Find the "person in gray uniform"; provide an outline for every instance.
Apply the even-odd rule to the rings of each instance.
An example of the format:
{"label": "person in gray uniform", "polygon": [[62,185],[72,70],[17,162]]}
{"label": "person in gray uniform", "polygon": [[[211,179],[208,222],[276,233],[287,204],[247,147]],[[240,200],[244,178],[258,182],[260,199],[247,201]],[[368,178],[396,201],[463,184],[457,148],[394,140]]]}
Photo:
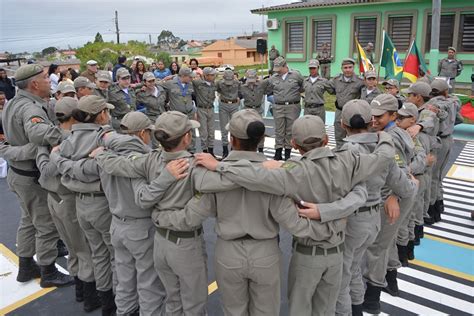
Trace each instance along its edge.
{"label": "person in gray uniform", "polygon": [[399,105],[399,109],[400,109],[405,101],[405,97],[404,96],[400,94],[400,84],[398,80],[396,79],[389,79],[385,81],[382,84],[384,87],[385,92],[383,93],[387,93],[392,95],[397,98],[398,103]]}
{"label": "person in gray uniform", "polygon": [[99,70],[96,75],[96,87],[94,90],[94,94],[102,97],[107,101],[108,101],[109,89],[112,82],[112,78],[109,72],[110,71],[103,70]]}
{"label": "person in gray uniform", "polygon": [[463,64],[461,60],[456,59],[456,49],[453,47],[448,47],[448,56],[440,60],[438,64],[438,75],[444,77],[448,79],[450,84],[449,93],[455,92],[455,85],[456,77],[460,75],[463,69]]}
{"label": "person in gray uniform", "polygon": [[[8,160],[9,169],[7,180],[10,190],[14,192],[19,200],[21,211],[20,223],[17,232],[17,254],[19,258],[19,270],[16,278],[18,282],[27,282],[35,278],[41,277],[40,286],[45,287],[63,286],[72,285],[74,281],[73,277],[63,274],[57,270],[55,263],[58,253],[56,246],[59,236],[47,205],[47,192],[37,183],[40,176],[34,157],[21,161]],[[50,96],[50,80],[43,67],[37,64],[29,64],[19,67],[15,74],[16,84],[19,90],[15,97],[9,101],[2,113],[2,124],[5,140],[13,147],[23,146],[30,143],[36,146],[55,146],[61,142],[63,138],[61,130],[53,125],[47,115],[47,105],[44,100]],[[32,259],[36,252],[38,264]]]}
{"label": "person in gray uniform", "polygon": [[323,77],[320,77],[319,72],[319,64],[318,60],[314,59],[310,60],[308,66],[310,75],[305,79],[303,84],[304,94],[304,115],[309,115],[307,114],[319,116],[325,123],[325,106],[324,94],[329,88],[329,81]]}
{"label": "person in gray uniform", "polygon": [[113,128],[118,131],[120,130],[120,122],[125,114],[136,109],[136,97],[134,89],[130,85],[131,81],[131,77],[130,73],[127,68],[123,67],[118,69],[116,73],[117,83],[111,86],[109,90],[108,98],[108,102],[115,107],[110,112],[112,120],[111,123]]}
{"label": "person in gray uniform", "polygon": [[74,87],[76,91],[76,95],[78,99],[82,98],[83,96],[90,95],[94,94],[94,90],[96,89],[96,85],[88,79],[86,77],[78,76],[74,81]]}
{"label": "person in gray uniform", "polygon": [[369,103],[376,97],[381,94],[381,93],[377,86],[378,83],[376,71],[369,70],[364,73],[364,77],[365,79],[364,81],[365,85],[361,90],[361,95],[360,99],[363,100],[367,101]]}
{"label": "person in gray uniform", "polygon": [[201,147],[204,152],[214,155],[214,140],[215,136],[214,119],[214,103],[216,96],[217,87],[215,83],[216,73],[216,69],[209,67],[205,67],[203,70],[203,80],[199,79],[192,80],[192,82],[195,93],[196,104],[197,108],[197,117],[200,124],[199,132],[201,140]]}
{"label": "person in gray uniform", "polygon": [[317,52],[316,58],[318,61],[320,65],[321,75],[322,77],[329,80],[331,76],[331,73],[330,68],[334,58],[331,54],[331,49],[329,43],[325,42],[326,43],[323,43],[321,51]]}
{"label": "person in gray uniform", "polygon": [[228,146],[229,141],[228,136],[228,132],[225,128],[234,113],[236,113],[239,109],[240,104],[240,100],[238,95],[239,91],[240,83],[239,81],[235,79],[234,74],[232,70],[225,70],[222,79],[217,82],[217,91],[219,94],[219,120],[221,133],[221,137],[223,149],[223,153],[222,158],[227,157],[229,151]]}
{"label": "person in gray uniform", "polygon": [[80,123],[73,125],[70,136],[57,147],[53,148],[50,157],[51,161],[55,164],[62,175],[62,183],[72,191],[76,192],[76,205],[78,222],[84,232],[92,252],[92,256],[96,286],[101,299],[103,315],[114,315],[115,307],[113,291],[113,269],[114,251],[111,243],[110,232],[111,215],[107,199],[103,191],[96,165],[93,159],[80,160],[88,157],[92,150],[101,145],[101,141],[104,134],[113,130],[108,124],[110,120],[109,110],[114,109],[113,105],[106,103],[103,98],[95,95],[90,95],[80,99],[77,108],[72,113],[73,118]]}

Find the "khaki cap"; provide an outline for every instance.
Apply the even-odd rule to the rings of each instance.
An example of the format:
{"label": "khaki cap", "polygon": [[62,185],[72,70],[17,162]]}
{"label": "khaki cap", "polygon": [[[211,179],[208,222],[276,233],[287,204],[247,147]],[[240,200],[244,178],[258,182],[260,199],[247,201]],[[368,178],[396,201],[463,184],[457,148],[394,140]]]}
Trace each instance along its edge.
{"label": "khaki cap", "polygon": [[248,127],[250,123],[257,122],[261,122],[263,125],[263,120],[261,116],[253,109],[243,109],[233,114],[229,123],[225,127],[230,133],[232,135],[240,139],[249,139],[247,132]]}
{"label": "khaki cap", "polygon": [[234,80],[234,72],[231,70],[225,70],[223,75],[224,83],[228,85],[232,85]]}
{"label": "khaki cap", "polygon": [[135,111],[134,112],[130,112],[125,115],[122,119],[120,123],[120,127],[123,133],[133,133],[141,131],[146,129],[151,130],[155,130],[155,127],[152,122],[144,113]]}
{"label": "khaki cap", "polygon": [[257,71],[254,69],[248,69],[246,73],[246,82],[253,83],[257,81]]}
{"label": "khaki cap", "polygon": [[192,70],[190,68],[186,67],[181,67],[183,68],[180,68],[179,72],[179,76],[192,76]]}
{"label": "khaki cap", "polygon": [[89,62],[88,60],[86,64],[88,65],[92,65],[90,66],[95,65],[99,64],[98,63],[97,61],[93,60],[89,60]]}
{"label": "khaki cap", "polygon": [[292,129],[292,137],[296,144],[303,146],[313,143],[315,139],[322,139],[326,134],[325,125],[321,118],[317,116],[311,115],[305,115],[295,120]]}
{"label": "khaki cap", "polygon": [[93,83],[87,78],[82,76],[78,76],[74,81],[74,88],[77,89],[83,87],[87,87],[92,89],[96,88],[96,85]]}
{"label": "khaki cap", "polygon": [[281,56],[280,56],[276,58],[273,63],[274,63],[273,70],[274,71],[278,72],[280,69],[286,65],[286,60]]}
{"label": "khaki cap", "polygon": [[364,75],[364,76],[366,79],[371,78],[377,78],[377,75],[375,71],[369,70],[365,72]]}
{"label": "khaki cap", "polygon": [[448,90],[450,87],[447,81],[438,77],[431,82],[431,86],[432,90],[436,90],[441,92],[444,91]]}
{"label": "khaki cap", "polygon": [[63,81],[58,84],[57,91],[58,91],[62,94],[69,93],[76,93],[76,91],[73,84],[69,83],[65,81]]}
{"label": "khaki cap", "polygon": [[311,59],[310,61],[309,59],[308,68],[319,68],[320,64],[318,60],[314,59]]}
{"label": "khaki cap", "polygon": [[409,88],[405,89],[402,90],[402,92],[407,94],[411,93],[423,96],[424,97],[429,97],[432,89],[430,85],[429,84],[425,82],[417,81],[409,86]]}
{"label": "khaki cap", "polygon": [[99,70],[96,75],[96,79],[99,81],[103,81],[112,82],[112,79],[110,74],[109,71],[103,70]]}
{"label": "khaki cap", "polygon": [[400,116],[409,117],[413,117],[416,119],[418,119],[418,115],[419,113],[417,108],[415,104],[408,102],[404,103],[403,102],[402,108],[400,108],[397,112]]}
{"label": "khaki cap", "polygon": [[43,72],[44,71],[44,67],[38,64],[28,64],[22,66],[17,69],[14,76],[16,82],[17,81],[22,81],[33,77]]}
{"label": "khaki cap", "polygon": [[452,47],[448,47],[448,51],[451,50],[455,52],[456,52],[456,48]]}
{"label": "khaki cap", "polygon": [[364,100],[354,99],[347,102],[344,106],[341,113],[342,117],[342,121],[346,126],[352,127],[350,122],[352,118],[356,115],[360,115],[365,123],[369,123],[372,119],[372,115],[371,108],[368,102]]}
{"label": "khaki cap", "polygon": [[[55,111],[56,116],[60,117],[71,116],[74,109],[78,108],[78,101],[76,98],[68,97],[63,97],[55,104],[54,113]],[[63,115],[58,115],[58,114],[62,114]]]}
{"label": "khaki cap", "polygon": [[216,70],[214,68],[210,67],[205,67],[203,70],[203,75],[216,75]]}
{"label": "khaki cap", "polygon": [[374,116],[378,116],[382,115],[388,111],[396,112],[398,109],[398,100],[393,96],[389,94],[380,94],[370,103],[371,109],[371,114]]}
{"label": "khaki cap", "polygon": [[180,137],[186,133],[190,130],[200,127],[200,123],[194,120],[190,120],[186,115],[180,112],[176,111],[169,111],[160,115],[156,121],[155,126],[155,131],[162,131],[169,135],[169,141]]}
{"label": "khaki cap", "polygon": [[82,97],[79,101],[77,108],[82,111],[93,115],[99,113],[105,109],[109,109],[111,110],[115,108],[112,104],[107,103],[105,99],[96,95],[90,95]]}
{"label": "khaki cap", "polygon": [[146,81],[152,80],[156,80],[156,79],[153,73],[151,72],[145,72],[143,75],[143,80]]}
{"label": "khaki cap", "polygon": [[116,76],[118,79],[129,76],[129,77],[131,76],[130,73],[127,68],[123,67],[122,67],[118,69],[116,73]]}
{"label": "khaki cap", "polygon": [[390,79],[385,81],[381,84],[383,85],[386,86],[384,85],[389,85],[397,87],[398,90],[400,86],[400,85],[399,81],[396,79]]}
{"label": "khaki cap", "polygon": [[355,60],[351,58],[345,58],[344,60],[343,58],[341,65],[350,64],[355,65]]}

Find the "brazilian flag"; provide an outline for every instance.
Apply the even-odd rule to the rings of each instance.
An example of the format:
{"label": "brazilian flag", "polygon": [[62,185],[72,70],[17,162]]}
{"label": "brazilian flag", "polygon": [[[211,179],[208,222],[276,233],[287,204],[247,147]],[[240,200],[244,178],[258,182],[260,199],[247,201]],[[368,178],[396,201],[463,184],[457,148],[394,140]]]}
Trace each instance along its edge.
{"label": "brazilian flag", "polygon": [[396,49],[387,33],[383,31],[384,39],[382,49],[382,53],[380,65],[385,68],[386,78],[393,79],[401,80],[403,76],[403,66]]}

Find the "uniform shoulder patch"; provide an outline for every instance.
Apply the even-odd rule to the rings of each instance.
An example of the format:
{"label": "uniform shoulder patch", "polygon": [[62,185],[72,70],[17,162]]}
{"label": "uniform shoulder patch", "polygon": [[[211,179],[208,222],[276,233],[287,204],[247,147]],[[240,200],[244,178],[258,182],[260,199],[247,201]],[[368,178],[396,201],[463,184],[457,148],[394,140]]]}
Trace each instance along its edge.
{"label": "uniform shoulder patch", "polygon": [[283,163],[281,167],[282,168],[288,170],[294,169],[298,165],[294,162],[288,161],[284,163]]}
{"label": "uniform shoulder patch", "polygon": [[400,166],[404,164],[404,161],[399,154],[395,154],[395,157],[394,157],[397,164]]}
{"label": "uniform shoulder patch", "polygon": [[33,123],[40,123],[44,122],[44,119],[40,117],[35,116],[37,117],[33,117],[29,120]]}
{"label": "uniform shoulder patch", "polygon": [[203,194],[200,192],[196,192],[194,196],[195,198],[199,200],[200,199],[201,199]]}

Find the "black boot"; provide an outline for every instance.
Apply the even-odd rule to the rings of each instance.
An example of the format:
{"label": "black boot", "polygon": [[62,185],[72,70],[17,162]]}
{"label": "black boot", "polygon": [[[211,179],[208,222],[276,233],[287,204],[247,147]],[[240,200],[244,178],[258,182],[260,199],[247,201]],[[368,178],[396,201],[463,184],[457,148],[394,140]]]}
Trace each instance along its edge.
{"label": "black boot", "polygon": [[391,295],[394,296],[399,296],[399,292],[397,280],[397,271],[396,269],[394,270],[388,270],[386,274],[386,280],[388,285],[387,286],[384,290],[385,291]]}
{"label": "black boot", "polygon": [[435,218],[436,208],[435,210],[435,205],[433,204],[434,205],[430,205],[428,211],[429,219],[427,224],[425,217],[424,219],[426,224],[430,225],[435,223],[436,222]]}
{"label": "black boot", "polygon": [[352,316],[363,316],[363,309],[362,304],[358,304],[360,305],[351,305],[352,311]]}
{"label": "black boot", "polygon": [[99,295],[101,300],[102,310],[102,316],[111,316],[115,315],[116,307],[114,299],[113,291],[111,290],[107,290],[109,291],[99,291]]}
{"label": "black boot", "polygon": [[433,208],[435,209],[433,210],[434,214],[433,217],[435,222],[437,222],[441,221],[441,215],[442,211],[441,209],[440,200],[437,200],[434,205]]}
{"label": "black boot", "polygon": [[416,246],[420,245],[420,241],[422,237],[423,226],[421,225],[415,225],[415,230],[414,228],[415,234],[414,245]]}
{"label": "black boot", "polygon": [[89,313],[101,307],[102,305],[101,300],[96,289],[96,284],[93,280],[93,282],[83,282],[84,286],[84,312]]}
{"label": "black boot", "polygon": [[407,246],[402,246],[397,244],[399,261],[403,267],[408,267],[407,249]]}
{"label": "black boot", "polygon": [[40,285],[42,288],[57,287],[61,287],[68,286],[74,284],[74,278],[68,275],[62,273],[58,271],[56,267],[54,261],[52,264],[45,266],[41,266],[41,278]]}
{"label": "black boot", "polygon": [[207,149],[203,149],[203,153],[208,153],[208,150]]}
{"label": "black boot", "polygon": [[284,152],[285,157],[284,159],[286,162],[289,158],[290,160],[291,154],[291,149],[285,149],[285,154]]}
{"label": "black boot", "polygon": [[77,302],[83,302],[84,300],[84,282],[82,281],[76,276],[75,278],[74,276],[75,284],[75,298]]}
{"label": "black boot", "polygon": [[19,267],[18,274],[16,280],[19,282],[27,282],[33,279],[42,277],[41,276],[40,268],[37,264],[35,260],[31,257],[19,257]]}
{"label": "black boot", "polygon": [[229,152],[228,150],[228,146],[223,146],[223,150],[222,159],[224,159],[228,156]]}
{"label": "black boot", "polygon": [[444,200],[438,200],[435,202],[439,205],[438,206],[439,213],[444,213]]}
{"label": "black boot", "polygon": [[364,311],[371,314],[379,314],[380,312],[380,299],[381,289],[383,288],[374,286],[367,282],[367,286],[364,297],[364,301],[362,305],[363,311]]}
{"label": "black boot", "polygon": [[[428,211],[429,217],[425,217],[423,218],[424,224],[425,225],[431,225],[435,223],[435,222],[434,218],[430,214],[430,208]],[[431,209],[431,206],[430,207]]]}
{"label": "black boot", "polygon": [[283,160],[282,155],[282,148],[277,148],[275,152],[274,159],[275,160]]}
{"label": "black boot", "polygon": [[214,157],[215,157],[213,147],[209,147],[207,151],[208,151],[208,153],[212,155]]}
{"label": "black boot", "polygon": [[57,249],[58,253],[57,257],[64,257],[68,255],[69,253],[67,248],[63,241],[60,239],[58,239],[57,244]]}
{"label": "black boot", "polygon": [[407,259],[410,260],[414,260],[415,258],[414,249],[415,251],[415,245],[413,240],[410,240],[407,245]]}
{"label": "black boot", "polygon": [[260,153],[264,153],[264,148],[258,148],[258,152]]}

